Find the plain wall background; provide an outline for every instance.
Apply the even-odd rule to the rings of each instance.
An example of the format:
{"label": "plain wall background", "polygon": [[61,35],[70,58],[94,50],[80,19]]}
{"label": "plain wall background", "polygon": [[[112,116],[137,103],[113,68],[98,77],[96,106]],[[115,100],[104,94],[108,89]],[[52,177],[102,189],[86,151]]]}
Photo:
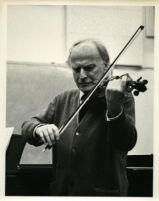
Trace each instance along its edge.
{"label": "plain wall background", "polygon": [[7,59],[15,61],[40,62],[64,62],[66,58],[69,49],[74,42],[80,39],[87,38],[96,38],[102,41],[106,46],[110,54],[111,61],[117,55],[135,31],[140,25],[145,25],[144,31],[140,34],[136,40],[125,53],[118,62],[118,64],[139,65],[146,67],[153,67],[154,39],[145,37],[147,30],[151,29],[154,24],[153,17],[149,16],[150,22],[148,23],[146,19],[146,11],[153,11],[153,7],[148,7],[149,10],[145,7],[137,6],[133,6],[129,7],[125,6],[116,6],[112,7],[100,6],[22,6],[18,6],[8,6],[8,23],[7,52]]}
{"label": "plain wall background", "polygon": [[[154,23],[153,19],[153,15],[148,15],[149,23],[147,21],[147,10],[153,11],[152,7],[131,6],[131,7],[124,6],[120,7],[92,6],[26,6],[8,6],[7,23],[7,57],[8,61],[23,62],[39,62],[37,63],[45,62],[49,63],[53,62],[61,64],[66,60],[69,49],[73,42],[80,39],[87,38],[98,38],[105,44],[110,54],[111,61],[112,61],[135,31],[140,25],[145,25],[145,29],[139,36],[117,63],[121,65],[128,65],[128,68],[116,69],[114,74],[122,74],[128,71],[133,78],[137,78],[141,76],[145,79],[149,79],[148,91],[136,98],[136,124],[138,132],[138,139],[137,144],[130,154],[149,154],[153,153],[153,98],[154,90],[153,81],[154,77],[153,73],[154,61],[154,38],[152,37],[147,38],[146,35],[149,31],[152,32],[152,28]],[[133,65],[143,67],[139,69],[133,68]],[[151,24],[151,28],[147,25]]]}
{"label": "plain wall background", "polygon": [[64,6],[22,6],[8,6],[8,18],[7,23],[8,21],[7,31],[8,35],[7,42],[8,46],[7,47],[7,59],[15,61],[24,61],[31,62],[29,61],[43,62],[60,61],[64,59],[64,46],[65,42],[64,29]]}

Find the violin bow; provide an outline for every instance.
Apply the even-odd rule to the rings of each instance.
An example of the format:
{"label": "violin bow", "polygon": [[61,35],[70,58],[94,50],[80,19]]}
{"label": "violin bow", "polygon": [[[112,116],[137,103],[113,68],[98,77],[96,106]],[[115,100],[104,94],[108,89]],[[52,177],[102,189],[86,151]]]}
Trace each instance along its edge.
{"label": "violin bow", "polygon": [[[93,95],[94,93],[101,84],[105,79],[112,68],[116,62],[119,58],[130,45],[137,37],[141,32],[144,28],[144,26],[142,25],[140,26],[139,26],[135,32],[119,53],[111,64],[107,67],[106,71],[99,81],[98,82],[94,87],[88,94],[84,100],[78,107],[76,110],[69,118],[66,122],[66,123],[61,126],[59,130],[59,135],[61,135],[66,129],[70,124],[72,121],[80,111],[86,103]],[[42,152],[46,151],[46,150],[51,148],[53,146],[47,145],[46,146],[42,151]]]}

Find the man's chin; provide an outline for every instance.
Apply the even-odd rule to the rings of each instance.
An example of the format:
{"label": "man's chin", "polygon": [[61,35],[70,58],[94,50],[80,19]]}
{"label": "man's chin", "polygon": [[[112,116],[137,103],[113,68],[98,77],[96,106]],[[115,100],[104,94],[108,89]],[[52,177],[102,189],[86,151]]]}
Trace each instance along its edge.
{"label": "man's chin", "polygon": [[89,93],[93,88],[93,86],[89,86],[85,87],[87,86],[84,87],[80,86],[79,89],[84,93]]}
{"label": "man's chin", "polygon": [[[87,87],[78,87],[80,90],[81,91],[85,94],[87,94],[91,91],[93,90],[94,86],[89,87],[91,86]],[[103,96],[104,96],[104,90],[99,88],[95,91],[94,95],[96,96],[100,96],[98,97]]]}

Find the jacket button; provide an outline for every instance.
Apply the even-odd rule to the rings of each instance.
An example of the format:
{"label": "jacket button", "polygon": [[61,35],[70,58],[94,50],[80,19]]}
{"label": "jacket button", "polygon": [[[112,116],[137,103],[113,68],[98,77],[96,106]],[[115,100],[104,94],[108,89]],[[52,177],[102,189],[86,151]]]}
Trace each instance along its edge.
{"label": "jacket button", "polygon": [[76,136],[79,136],[79,132],[76,132]]}
{"label": "jacket button", "polygon": [[72,150],[73,153],[77,152],[76,151],[76,147],[73,147]]}

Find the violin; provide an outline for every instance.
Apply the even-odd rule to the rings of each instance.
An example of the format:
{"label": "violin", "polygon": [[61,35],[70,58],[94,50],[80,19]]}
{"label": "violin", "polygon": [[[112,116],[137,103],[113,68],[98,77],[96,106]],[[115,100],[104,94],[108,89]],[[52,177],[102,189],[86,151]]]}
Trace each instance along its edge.
{"label": "violin", "polygon": [[[102,77],[95,86],[87,95],[83,101],[78,107],[76,111],[72,114],[66,122],[59,130],[59,135],[61,135],[66,129],[70,124],[72,121],[80,111],[86,103],[93,95],[98,88],[99,86],[100,88],[102,84],[106,79],[110,71],[113,67],[115,63],[118,59],[128,47],[132,42],[139,34],[144,28],[145,27],[141,25],[135,32],[123,48],[111,64],[107,67],[106,71]],[[144,92],[148,89],[147,88],[145,85],[149,82],[146,80],[142,80],[142,76],[135,81],[131,80],[126,83],[126,86],[129,87],[135,96],[138,96],[140,92]],[[107,80],[109,81],[113,79],[120,79],[123,75],[119,76],[116,76],[109,79]],[[48,145],[44,148],[43,152],[52,147]],[[56,150],[56,145],[55,148]]]}
{"label": "violin", "polygon": [[[147,85],[148,81],[149,80],[142,80],[142,77],[139,77],[136,81],[132,80],[127,81],[126,84],[126,88],[129,88],[129,91],[133,92],[134,96],[138,96],[140,92],[145,92],[147,89],[148,88],[144,85]],[[124,76],[126,75],[129,76],[128,74],[124,74],[120,76],[116,76],[109,78],[107,82],[105,83],[107,84],[103,84],[102,87],[98,86],[101,88],[103,88],[104,89],[109,81],[112,81],[114,79],[119,79]]]}

